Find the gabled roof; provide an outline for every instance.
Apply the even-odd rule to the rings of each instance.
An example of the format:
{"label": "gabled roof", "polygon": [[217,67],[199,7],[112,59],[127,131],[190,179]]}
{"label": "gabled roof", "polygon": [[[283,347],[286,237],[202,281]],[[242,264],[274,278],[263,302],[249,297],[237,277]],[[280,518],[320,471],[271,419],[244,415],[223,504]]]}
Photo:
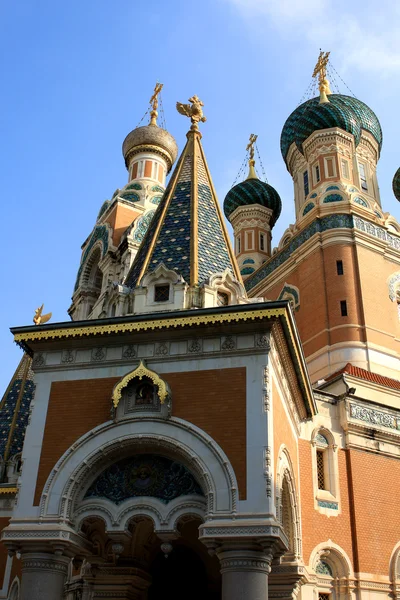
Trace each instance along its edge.
{"label": "gabled roof", "polygon": [[326,382],[330,381],[335,378],[342,374],[346,374],[387,387],[400,390],[400,381],[368,371],[362,368],[355,366],[348,362],[344,367],[331,375],[325,379]]}
{"label": "gabled roof", "polygon": [[242,279],[230,243],[200,140],[202,135],[197,131],[188,131],[187,142],[161,201],[139,249],[125,283],[132,288],[139,286],[144,275],[163,263],[170,269],[177,271],[190,286],[205,282],[212,274],[223,272],[228,268],[240,282]]}

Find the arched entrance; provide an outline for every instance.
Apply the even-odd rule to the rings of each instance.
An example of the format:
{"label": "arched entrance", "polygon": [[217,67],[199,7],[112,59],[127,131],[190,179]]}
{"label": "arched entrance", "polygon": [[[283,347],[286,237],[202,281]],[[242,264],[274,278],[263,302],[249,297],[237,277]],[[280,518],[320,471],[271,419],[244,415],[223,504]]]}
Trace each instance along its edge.
{"label": "arched entrance", "polygon": [[204,546],[198,539],[198,528],[201,522],[196,519],[191,519],[180,526],[181,537],[171,544],[173,549],[167,557],[159,547],[150,565],[150,573],[152,581],[148,591],[148,600],[157,600],[161,598],[172,598],[176,600],[205,600],[219,600],[221,596],[221,578],[219,561],[216,556],[211,557]]}

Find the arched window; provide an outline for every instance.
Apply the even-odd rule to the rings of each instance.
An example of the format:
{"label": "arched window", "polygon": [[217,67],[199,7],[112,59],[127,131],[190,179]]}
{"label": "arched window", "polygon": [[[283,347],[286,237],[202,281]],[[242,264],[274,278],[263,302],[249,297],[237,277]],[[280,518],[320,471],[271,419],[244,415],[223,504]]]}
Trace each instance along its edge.
{"label": "arched window", "polygon": [[314,504],[315,508],[324,514],[332,516],[340,514],[340,503],[337,455],[337,447],[332,433],[323,428],[314,431],[311,442],[312,444],[312,460],[314,491]]}
{"label": "arched window", "polygon": [[82,317],[88,317],[101,294],[103,279],[103,274],[99,266],[99,263],[101,259],[101,249],[97,246],[88,257],[87,261],[82,273],[81,282],[81,287],[85,288],[86,296],[86,314]]}
{"label": "arched window", "polygon": [[279,454],[277,466],[276,491],[277,495],[276,499],[277,513],[277,517],[288,539],[288,550],[282,558],[282,562],[292,562],[301,558],[301,549],[300,520],[294,474],[290,457],[286,447],[283,446]]}
{"label": "arched window", "polygon": [[348,584],[346,586],[346,580],[353,576],[353,571],[348,557],[339,546],[330,541],[317,546],[311,554],[310,565],[316,576],[315,581],[316,593],[314,597],[320,600],[347,600]]}

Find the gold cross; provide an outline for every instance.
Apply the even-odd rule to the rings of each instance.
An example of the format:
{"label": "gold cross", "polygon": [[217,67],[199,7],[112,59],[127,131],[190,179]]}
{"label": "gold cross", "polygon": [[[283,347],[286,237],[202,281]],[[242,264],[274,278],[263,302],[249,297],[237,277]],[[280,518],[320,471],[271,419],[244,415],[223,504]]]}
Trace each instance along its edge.
{"label": "gold cross", "polygon": [[249,155],[250,160],[253,160],[254,158],[254,145],[256,141],[258,136],[254,134],[251,134],[249,140],[249,142],[245,150],[250,152],[250,157]]}
{"label": "gold cross", "polygon": [[329,58],[330,52],[323,52],[321,49],[320,52],[317,63],[314,69],[312,77],[314,78],[318,76],[319,78],[319,83],[321,83],[326,77],[327,65],[329,61]]}
{"label": "gold cross", "polygon": [[150,99],[150,105],[152,106],[152,110],[150,113],[151,118],[150,123],[152,125],[157,125],[157,120],[158,114],[157,110],[158,106],[158,95],[160,94],[162,87],[163,89],[163,84],[159,83],[156,83],[153,94]]}

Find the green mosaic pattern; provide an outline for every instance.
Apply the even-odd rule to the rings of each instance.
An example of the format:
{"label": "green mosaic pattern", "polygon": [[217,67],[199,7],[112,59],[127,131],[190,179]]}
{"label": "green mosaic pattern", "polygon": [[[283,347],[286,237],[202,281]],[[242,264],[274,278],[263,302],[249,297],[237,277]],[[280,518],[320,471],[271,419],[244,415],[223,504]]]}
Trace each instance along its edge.
{"label": "green mosaic pattern", "polygon": [[393,192],[397,200],[400,201],[400,167],[396,172],[394,176],[392,184]]}
{"label": "green mosaic pattern", "polygon": [[227,218],[233,213],[236,208],[247,205],[258,204],[267,208],[272,209],[273,213],[271,220],[270,227],[272,228],[276,222],[281,212],[282,206],[280,196],[274,188],[268,184],[258,179],[248,179],[232,187],[226,196],[224,202],[224,212]]}
{"label": "green mosaic pattern", "polygon": [[302,144],[314,131],[334,127],[338,127],[354,135],[356,146],[360,142],[361,128],[372,134],[381,148],[382,144],[382,130],[378,119],[375,114],[366,104],[355,98],[338,94],[331,94],[328,103],[319,104],[319,97],[312,98],[295,109],[285,122],[281,136],[281,151],[285,162],[290,147],[293,142],[297,145],[299,151],[303,153]]}

